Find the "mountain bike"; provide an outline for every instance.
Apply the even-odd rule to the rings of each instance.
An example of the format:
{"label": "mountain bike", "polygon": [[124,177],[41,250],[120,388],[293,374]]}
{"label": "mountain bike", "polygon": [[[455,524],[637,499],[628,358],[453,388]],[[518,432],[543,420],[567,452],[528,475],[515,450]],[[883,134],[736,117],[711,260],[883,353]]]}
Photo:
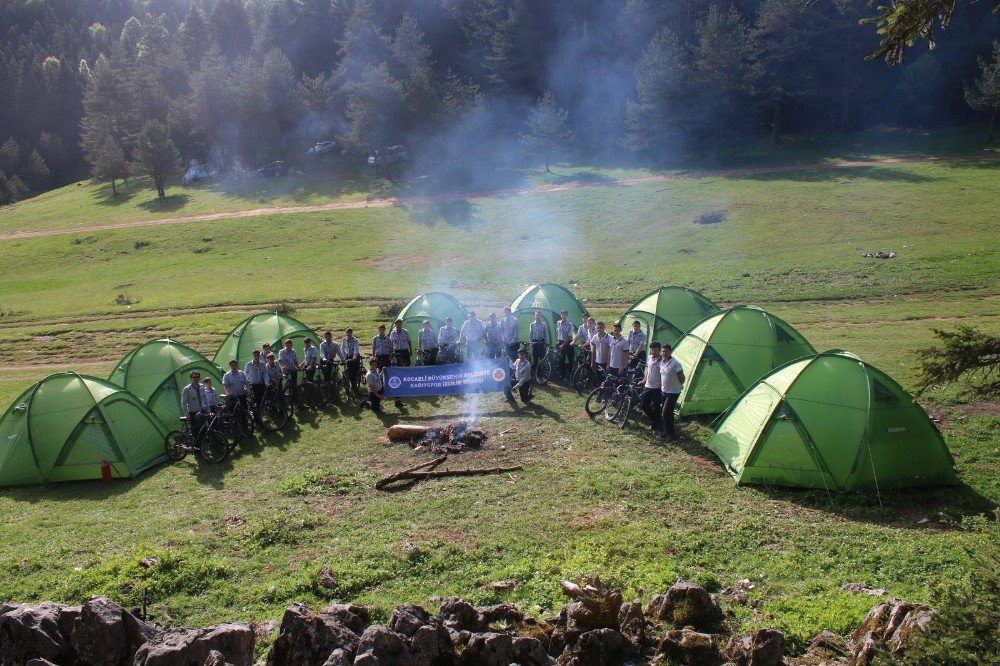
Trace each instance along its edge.
{"label": "mountain bike", "polygon": [[322,366],[320,374],[316,377],[316,384],[320,394],[320,401],[324,404],[333,401],[340,403],[345,399],[350,402],[351,392],[341,371],[342,362],[338,361],[334,361],[327,364],[329,371],[329,379],[324,375]]}
{"label": "mountain bike", "polygon": [[173,461],[183,460],[190,452],[199,455],[209,463],[220,463],[228,456],[230,449],[226,438],[219,428],[218,416],[206,416],[205,423],[197,433],[193,432],[187,416],[181,417],[182,429],[170,430],[165,439],[165,445],[168,458]]}
{"label": "mountain bike", "polygon": [[257,412],[258,421],[263,429],[272,432],[277,432],[286,426],[290,418],[290,411],[286,403],[284,395],[277,386],[267,386]]}
{"label": "mountain bike", "polygon": [[578,394],[582,394],[584,390],[599,385],[598,377],[601,371],[599,367],[591,367],[592,353],[590,349],[579,349],[577,353],[576,366],[572,373],[571,380],[571,386]]}
{"label": "mountain bike", "polygon": [[434,365],[433,361],[435,353],[434,350],[417,350],[415,355],[414,366],[423,366]]}
{"label": "mountain bike", "polygon": [[219,417],[221,431],[229,438],[231,450],[246,437],[252,437],[255,429],[255,417],[251,408],[250,394],[246,394],[242,400],[235,396],[227,396],[226,401],[220,407]]}
{"label": "mountain bike", "polygon": [[323,397],[323,393],[316,378],[319,368],[316,368],[313,373],[313,379],[310,380],[305,370],[301,370],[301,380],[298,387],[299,399],[299,404],[304,407],[316,409],[324,402]]}

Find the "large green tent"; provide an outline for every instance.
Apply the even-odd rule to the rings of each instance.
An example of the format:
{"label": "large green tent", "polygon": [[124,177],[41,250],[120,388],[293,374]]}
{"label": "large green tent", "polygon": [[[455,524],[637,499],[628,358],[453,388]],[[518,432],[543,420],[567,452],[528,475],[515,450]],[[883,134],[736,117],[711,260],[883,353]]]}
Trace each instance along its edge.
{"label": "large green tent", "polygon": [[58,373],[45,378],[24,392],[8,409],[0,420],[0,486],[6,486],[101,478],[102,462],[110,463],[113,477],[134,477],[165,459],[165,427],[137,397],[123,388],[105,380],[73,373]]}
{"label": "large green tent", "polygon": [[681,338],[673,349],[673,355],[681,364],[687,380],[678,399],[678,412],[682,415],[711,414],[724,412],[750,384],[790,360],[817,353],[807,340],[790,325],[779,318],[753,306],[737,306],[728,310],[710,316],[700,322]]}
{"label": "large green tent", "polygon": [[123,358],[109,376],[109,381],[126,388],[142,400],[169,429],[179,427],[178,420],[183,414],[181,403],[181,393],[185,385],[190,382],[189,373],[197,369],[203,378],[212,378],[216,389],[221,390],[222,375],[218,367],[195,350],[170,339],[160,339],[147,342],[134,349]]}
{"label": "large green tent", "polygon": [[683,334],[706,317],[720,311],[717,305],[701,294],[686,287],[672,286],[665,286],[651,292],[636,302],[619,320],[626,334],[630,331],[634,321],[639,321],[647,337],[647,343],[657,341],[663,344],[675,344]]}
{"label": "large green tent", "polygon": [[530,324],[534,321],[534,312],[541,312],[544,321],[548,324],[551,343],[556,341],[556,323],[560,318],[560,311],[566,308],[570,320],[576,328],[580,326],[584,317],[589,316],[586,308],[570,291],[561,285],[550,283],[544,283],[529,286],[511,303],[510,307],[513,315],[518,318],[520,339],[523,343],[529,341]]}
{"label": "large green tent", "polygon": [[851,354],[836,350],[792,361],[753,384],[727,412],[709,444],[739,484],[759,484],[847,490],[874,489],[956,483],[950,452],[940,433],[917,402],[891,378]]}
{"label": "large green tent", "polygon": [[229,360],[236,358],[239,362],[241,367],[252,359],[252,351],[260,350],[263,344],[270,344],[276,355],[279,347],[287,339],[292,339],[301,362],[303,355],[303,340],[308,337],[317,345],[321,340],[315,331],[293,317],[273,312],[267,312],[250,316],[235,327],[225,340],[213,359],[216,366],[228,368]]}
{"label": "large green tent", "polygon": [[429,320],[435,333],[444,325],[446,317],[451,317],[455,326],[461,328],[463,322],[467,316],[467,311],[459,302],[447,293],[439,292],[424,292],[415,297],[401,309],[396,318],[402,319],[404,328],[409,331],[414,350],[417,346],[417,337],[424,321]]}

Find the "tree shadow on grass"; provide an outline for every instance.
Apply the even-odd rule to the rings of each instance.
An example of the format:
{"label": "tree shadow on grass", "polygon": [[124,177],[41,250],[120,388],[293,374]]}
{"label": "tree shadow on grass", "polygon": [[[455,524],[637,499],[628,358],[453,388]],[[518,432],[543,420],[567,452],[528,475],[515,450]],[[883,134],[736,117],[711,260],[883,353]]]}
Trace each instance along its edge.
{"label": "tree shadow on grass", "polygon": [[148,212],[158,213],[161,212],[174,212],[184,207],[190,200],[190,195],[186,194],[172,194],[162,199],[158,197],[138,204],[138,207]]}
{"label": "tree shadow on grass", "polygon": [[433,202],[425,204],[414,204],[400,205],[399,207],[408,212],[410,220],[426,226],[434,226],[441,222],[450,226],[467,228],[483,221],[477,213],[473,204],[467,199],[457,199],[448,201]]}
{"label": "tree shadow on grass", "polygon": [[852,166],[838,167],[832,164],[828,167],[805,169],[800,167],[790,166],[779,171],[772,171],[764,173],[742,173],[738,171],[720,176],[729,179],[751,180],[763,182],[783,181],[806,182],[825,182],[839,180],[867,180],[876,182],[899,183],[926,183],[940,180],[940,177],[911,172],[891,166]]}
{"label": "tree shadow on grass", "polygon": [[583,171],[563,175],[555,174],[548,174],[548,180],[545,184],[559,185],[568,184],[593,185],[621,185],[619,180],[608,175],[592,171]]}
{"label": "tree shadow on grass", "polygon": [[124,185],[118,187],[119,191],[117,195],[113,195],[109,184],[94,190],[92,196],[99,206],[117,207],[128,202],[135,196],[135,192],[127,190]]}

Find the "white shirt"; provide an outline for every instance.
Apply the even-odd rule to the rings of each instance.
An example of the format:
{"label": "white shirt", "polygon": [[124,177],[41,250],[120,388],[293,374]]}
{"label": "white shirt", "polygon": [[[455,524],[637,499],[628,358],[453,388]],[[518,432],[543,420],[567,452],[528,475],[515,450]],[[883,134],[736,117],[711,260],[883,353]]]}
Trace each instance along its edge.
{"label": "white shirt", "polygon": [[210,389],[206,387],[203,389],[207,405],[211,408],[217,407],[219,404],[218,391],[214,387]]}
{"label": "white shirt", "polygon": [[526,359],[521,359],[519,358],[513,362],[512,366],[514,374],[515,383],[512,388],[517,388],[527,382],[530,378],[531,369],[530,362]]}
{"label": "white shirt", "polygon": [[459,331],[453,326],[444,325],[446,326],[441,327],[438,338],[439,345],[453,345],[459,340]]}
{"label": "white shirt", "polygon": [[332,338],[329,342],[325,340],[320,343],[319,349],[320,357],[325,363],[329,363],[333,361],[338,357],[342,357],[341,348]]}
{"label": "white shirt", "polygon": [[609,350],[609,367],[616,369],[621,369],[625,364],[625,358],[628,348],[628,342],[623,336],[615,339],[612,335],[608,342]]}
{"label": "white shirt", "polygon": [[557,342],[570,341],[573,339],[575,328],[572,322],[567,319],[566,321],[561,320],[558,322],[556,327],[557,333]]}
{"label": "white shirt", "polygon": [[629,353],[634,354],[640,350],[645,349],[646,341],[646,337],[645,333],[641,331],[637,332],[633,330],[628,334]]}
{"label": "white shirt", "polygon": [[305,368],[316,368],[318,361],[318,351],[315,345],[311,345],[304,348],[304,362]]}
{"label": "white shirt", "polygon": [[660,366],[662,357],[653,358],[651,356],[647,365],[647,372],[644,387],[648,389],[660,389],[661,385],[661,381]]}
{"label": "white shirt", "polygon": [[346,360],[359,359],[360,357],[360,346],[359,339],[355,337],[347,337],[345,336],[342,341],[341,350],[343,356]]}
{"label": "white shirt", "polygon": [[499,322],[501,329],[501,333],[502,341],[506,344],[511,344],[519,342],[519,323],[516,317],[512,315],[508,315],[501,318]]}
{"label": "white shirt", "polygon": [[249,382],[247,374],[238,370],[231,370],[225,373],[222,379],[222,384],[225,390],[227,396],[241,396],[246,394],[246,386]]}
{"label": "white shirt", "polygon": [[297,354],[294,348],[290,350],[283,347],[277,354],[277,365],[279,366],[287,372],[292,372],[297,369],[298,361]]}
{"label": "white shirt", "polygon": [[582,324],[577,331],[577,338],[580,343],[585,343],[589,341],[592,337],[596,335],[596,327],[590,328]]}
{"label": "white shirt", "polygon": [[404,328],[398,331],[394,328],[389,335],[391,346],[394,352],[405,351],[410,351],[410,335],[408,330]]}
{"label": "white shirt", "polygon": [[550,340],[550,334],[548,326],[544,321],[540,322],[535,322],[533,321],[530,326],[529,335],[529,339],[531,343],[541,342],[548,343]]}
{"label": "white shirt", "polygon": [[464,322],[461,331],[461,337],[471,344],[474,344],[482,341],[484,334],[485,325],[483,321],[478,319],[469,319]]}
{"label": "white shirt", "polygon": [[609,357],[611,336],[605,332],[603,336],[599,333],[594,335],[590,340],[594,355],[594,359],[595,363],[605,364],[608,363]]}
{"label": "white shirt", "polygon": [[671,357],[668,361],[661,361],[660,365],[661,383],[661,391],[666,394],[679,394],[683,388],[678,375],[683,372],[683,368],[676,358]]}
{"label": "white shirt", "polygon": [[370,392],[379,393],[382,391],[382,379],[380,374],[370,368],[365,377],[366,384]]}
{"label": "white shirt", "polygon": [[389,335],[377,335],[373,337],[372,346],[374,355],[379,356],[387,356],[391,354],[391,341]]}
{"label": "white shirt", "polygon": [[259,384],[266,383],[266,364],[263,362],[258,362],[256,365],[252,360],[245,365],[244,373],[251,384]]}
{"label": "white shirt", "polygon": [[269,364],[265,365],[265,383],[277,382],[280,386],[282,375],[281,369],[276,363],[273,365]]}
{"label": "white shirt", "polygon": [[418,343],[420,351],[428,351],[437,347],[437,336],[433,330],[421,328],[418,334]]}
{"label": "white shirt", "polygon": [[187,384],[183,390],[181,398],[182,404],[182,408],[185,413],[199,412],[203,410],[207,407],[207,403],[203,388],[199,385]]}

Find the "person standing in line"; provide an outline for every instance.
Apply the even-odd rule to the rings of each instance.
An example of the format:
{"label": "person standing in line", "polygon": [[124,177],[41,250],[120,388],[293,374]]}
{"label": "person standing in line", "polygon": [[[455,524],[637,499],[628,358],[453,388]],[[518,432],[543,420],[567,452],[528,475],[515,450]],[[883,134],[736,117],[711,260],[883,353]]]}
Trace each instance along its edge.
{"label": "person standing in line", "polygon": [[563,309],[560,314],[561,318],[556,327],[557,351],[559,359],[559,365],[561,374],[564,379],[569,379],[573,364],[574,356],[574,348],[573,343],[575,336],[575,329],[573,324],[569,319],[567,310]]}
{"label": "person standing in line", "polygon": [[503,316],[499,322],[501,329],[501,340],[507,355],[512,364],[517,360],[517,352],[520,346],[519,335],[519,323],[516,317],[512,315],[510,307],[505,307],[503,311]]}
{"label": "person standing in line", "polygon": [[283,374],[287,377],[293,389],[293,395],[297,395],[297,384],[298,370],[301,369],[291,338],[284,341],[284,347],[279,351],[277,356],[278,364]]}
{"label": "person standing in line", "polygon": [[479,359],[481,355],[481,350],[485,329],[483,321],[478,319],[474,311],[468,312],[468,319],[464,322],[460,333],[459,340],[460,344],[465,343],[467,348],[466,360],[471,362]]}
{"label": "person standing in line", "polygon": [[324,334],[324,340],[320,344],[319,348],[320,366],[325,381],[330,381],[335,364],[338,359],[343,360],[343,356],[341,348],[333,338],[332,331],[326,331]]}
{"label": "person standing in line", "polygon": [[438,361],[443,364],[453,363],[456,361],[455,354],[455,348],[459,340],[459,331],[455,328],[451,317],[446,317],[445,324],[440,330],[438,336]]}
{"label": "person standing in line", "polygon": [[304,356],[302,368],[308,381],[313,383],[315,376],[315,372],[319,365],[319,355],[318,350],[313,344],[311,338],[304,338]]}
{"label": "person standing in line", "polygon": [[272,353],[271,345],[267,343],[262,345],[261,357],[261,361],[266,364],[269,357]]}
{"label": "person standing in line", "polygon": [[588,343],[592,350],[591,365],[593,369],[607,370],[610,353],[610,348],[611,336],[607,333],[603,322],[597,322],[596,327],[596,333],[590,337]]}
{"label": "person standing in line", "polygon": [[267,364],[265,365],[266,377],[266,385],[271,388],[277,391],[278,396],[281,392],[281,383],[283,374],[281,367],[277,365],[275,355],[272,353],[267,356]]}
{"label": "person standing in line", "polygon": [[372,338],[372,353],[378,365],[380,371],[391,364],[392,350],[390,338],[386,333],[386,325],[378,325],[378,334]]}
{"label": "person standing in line", "polygon": [[662,430],[663,437],[669,441],[676,440],[674,409],[685,381],[684,371],[678,360],[672,357],[672,349],[670,345],[663,345],[660,364],[661,384],[661,389],[663,401],[661,412]]}
{"label": "person standing in line", "polygon": [[589,340],[597,333],[596,324],[596,320],[592,317],[585,317],[580,326],[577,330],[574,341],[576,345],[583,349],[590,350]]}
{"label": "person standing in line", "polygon": [[383,386],[382,376],[380,373],[377,360],[372,357],[369,364],[369,369],[365,377],[366,385],[368,389],[368,403],[374,412],[381,412],[381,406]]}
{"label": "person standing in line", "polygon": [[546,347],[551,341],[549,328],[546,322],[544,322],[541,312],[536,311],[534,314],[534,319],[529,328],[529,339],[532,349],[532,362],[535,367],[545,355],[546,351]]}
{"label": "person standing in line", "polygon": [[210,377],[205,377],[203,381],[203,388],[208,408],[210,414],[217,412],[220,404],[218,390],[214,388]]}
{"label": "person standing in line", "polygon": [[661,344],[654,340],[650,345],[650,355],[646,370],[645,377],[637,380],[636,384],[644,387],[640,400],[640,408],[652,422],[651,429],[654,433],[661,433],[661,376],[660,372],[661,352]]}
{"label": "person standing in line", "polygon": [[255,409],[257,411],[263,399],[267,382],[267,375],[266,364],[262,358],[260,351],[254,350],[252,354],[252,360],[245,365],[244,372],[249,382],[253,396]]}
{"label": "person standing in line", "polygon": [[611,370],[620,376],[624,374],[627,366],[628,348],[628,341],[621,334],[621,327],[618,323],[614,324],[611,338],[608,342],[609,346],[609,354],[608,365]]}
{"label": "person standing in line", "polygon": [[252,386],[246,373],[239,370],[237,359],[232,359],[229,363],[229,371],[224,374],[222,380],[222,384],[228,406],[232,407],[236,403],[241,403],[245,410],[248,406],[246,403],[247,388]]}
{"label": "person standing in line", "polygon": [[426,365],[436,365],[438,348],[437,342],[438,336],[432,329],[430,320],[424,320],[422,327],[418,333],[418,349],[424,356],[424,361]]}
{"label": "person standing in line", "polygon": [[342,357],[345,361],[346,373],[351,389],[358,394],[361,378],[361,366],[360,343],[359,339],[353,335],[353,328],[347,328],[341,344],[341,349]]}
{"label": "person standing in line", "polygon": [[[394,323],[394,330],[389,334],[390,346],[392,351],[393,361],[395,365],[406,367],[410,366],[411,362],[412,349],[409,331],[404,328],[402,319],[397,319]],[[396,398],[394,404],[398,409],[404,406],[401,399]]]}
{"label": "person standing in line", "polygon": [[199,433],[200,425],[208,413],[208,409],[205,394],[200,382],[200,371],[194,370],[189,375],[190,383],[183,388],[181,396],[182,410],[187,416],[191,433]]}
{"label": "person standing in line", "polygon": [[488,358],[493,359],[497,359],[503,357],[503,347],[502,332],[500,324],[495,313],[490,313],[488,322],[484,325],[484,337]]}
{"label": "person standing in line", "polygon": [[645,361],[647,336],[642,330],[640,321],[636,320],[632,322],[632,329],[627,337],[629,358],[629,368],[633,369]]}

